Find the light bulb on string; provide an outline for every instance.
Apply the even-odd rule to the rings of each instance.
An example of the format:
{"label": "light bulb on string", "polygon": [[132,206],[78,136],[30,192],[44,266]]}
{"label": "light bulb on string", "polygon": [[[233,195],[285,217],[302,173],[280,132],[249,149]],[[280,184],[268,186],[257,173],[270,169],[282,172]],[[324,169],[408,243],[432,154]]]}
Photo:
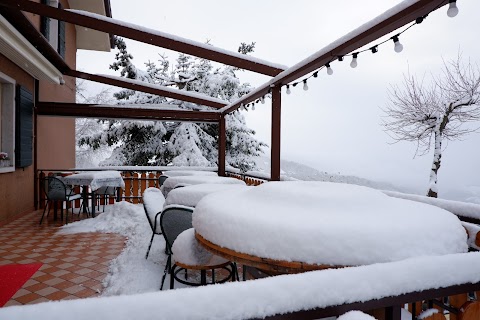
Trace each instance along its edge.
{"label": "light bulb on string", "polygon": [[332,75],[333,73],[333,69],[331,68],[329,63],[328,62],[325,66],[327,69],[327,73],[328,75]]}
{"label": "light bulb on string", "polygon": [[265,104],[265,98],[263,95],[260,99],[261,103],[264,104]]}
{"label": "light bulb on string", "polygon": [[398,35],[396,35],[391,38],[394,42],[394,50],[395,52],[400,53],[403,49],[403,45],[400,43]]}
{"label": "light bulb on string", "polygon": [[253,104],[252,107],[252,111],[255,111],[255,104]]}
{"label": "light bulb on string", "polygon": [[373,54],[378,52],[378,46],[375,46],[369,49],[371,50]]}
{"label": "light bulb on string", "polygon": [[452,18],[456,16],[457,15],[459,11],[456,5],[456,0],[449,0],[449,7],[447,11],[447,16]]}
{"label": "light bulb on string", "polygon": [[286,92],[287,94],[291,94],[290,86],[288,84],[286,87]]}
{"label": "light bulb on string", "polygon": [[357,60],[358,54],[359,53],[353,53],[352,57],[352,61],[351,61],[350,65],[352,68],[356,68],[358,64]]}
{"label": "light bulb on string", "polygon": [[304,84],[303,85],[303,90],[307,91],[309,89],[307,83],[307,79],[306,79],[304,80],[303,81]]}

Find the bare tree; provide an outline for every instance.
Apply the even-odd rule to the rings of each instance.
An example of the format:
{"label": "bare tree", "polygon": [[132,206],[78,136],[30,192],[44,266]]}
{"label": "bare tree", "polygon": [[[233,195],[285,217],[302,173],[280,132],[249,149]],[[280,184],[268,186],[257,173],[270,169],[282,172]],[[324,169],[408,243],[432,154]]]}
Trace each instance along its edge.
{"label": "bare tree", "polygon": [[431,85],[424,85],[423,80],[419,82],[415,77],[410,75],[404,76],[403,86],[392,86],[389,92],[389,102],[384,110],[386,117],[383,124],[386,129],[396,141],[410,141],[418,143],[416,154],[424,155],[428,153],[432,145],[433,139],[434,153],[430,176],[430,181],[428,193],[428,197],[437,197],[438,193],[437,182],[437,176],[441,163],[443,140],[457,140],[468,134],[478,130],[478,127],[466,126],[466,123],[480,120],[480,68],[469,61],[465,63],[459,54],[456,60],[444,62],[443,73],[438,77],[432,77]]}

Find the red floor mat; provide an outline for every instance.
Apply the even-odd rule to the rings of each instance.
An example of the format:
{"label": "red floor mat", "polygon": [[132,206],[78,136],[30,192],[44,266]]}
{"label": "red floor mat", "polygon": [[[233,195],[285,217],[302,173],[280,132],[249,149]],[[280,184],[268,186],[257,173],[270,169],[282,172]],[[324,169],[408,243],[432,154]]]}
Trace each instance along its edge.
{"label": "red floor mat", "polygon": [[36,263],[32,264],[13,264],[0,266],[0,307],[4,306],[17,291],[22,287],[25,282],[29,280],[32,275],[42,266],[42,263]]}

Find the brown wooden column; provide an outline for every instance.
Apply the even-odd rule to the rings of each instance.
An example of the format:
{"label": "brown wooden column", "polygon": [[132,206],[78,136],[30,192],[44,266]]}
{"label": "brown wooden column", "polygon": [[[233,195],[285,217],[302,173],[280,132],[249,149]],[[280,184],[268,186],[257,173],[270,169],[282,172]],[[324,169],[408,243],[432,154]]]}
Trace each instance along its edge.
{"label": "brown wooden column", "polygon": [[221,176],[225,176],[225,167],[226,163],[225,159],[226,151],[226,134],[225,121],[225,117],[226,116],[222,115],[219,122],[219,126],[218,147],[218,175]]}
{"label": "brown wooden column", "polygon": [[280,181],[280,159],[281,137],[281,87],[273,87],[271,91],[272,91],[272,117],[271,140],[271,181]]}

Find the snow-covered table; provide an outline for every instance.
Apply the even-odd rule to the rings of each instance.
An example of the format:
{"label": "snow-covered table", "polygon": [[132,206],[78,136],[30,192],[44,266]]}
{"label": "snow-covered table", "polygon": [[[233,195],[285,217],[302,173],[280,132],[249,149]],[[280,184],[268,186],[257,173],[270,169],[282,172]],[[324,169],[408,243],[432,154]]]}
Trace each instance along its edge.
{"label": "snow-covered table", "polygon": [[430,256],[464,252],[468,250],[466,233],[457,217],[445,210],[426,204],[389,197],[379,191],[365,187],[345,184],[322,182],[269,182],[253,188],[233,190],[207,195],[199,201],[193,214],[193,223],[197,239],[211,251],[232,260],[261,269],[280,273],[295,272],[339,266],[351,266],[396,261],[418,256]]}
{"label": "snow-covered table", "polygon": [[105,186],[108,187],[118,187],[125,188],[125,184],[123,179],[119,171],[92,171],[90,172],[86,172],[75,174],[70,175],[63,178],[64,183],[70,185],[77,185],[83,187],[83,201],[88,201],[87,189],[90,188],[92,195],[92,216],[95,217],[95,191],[101,187]]}
{"label": "snow-covered table", "polygon": [[165,206],[173,204],[186,206],[191,207],[195,207],[200,200],[207,195],[212,193],[235,189],[244,188],[250,188],[246,186],[241,184],[216,184],[209,183],[205,184],[190,185],[180,188],[174,189],[169,192],[165,202]]}
{"label": "snow-covered table", "polygon": [[173,176],[166,179],[161,188],[161,189],[166,198],[169,192],[177,186],[182,186],[202,184],[217,184],[228,185],[233,184],[242,185],[246,186],[245,182],[234,178],[206,175],[195,175],[191,176]]}
{"label": "snow-covered table", "polygon": [[218,176],[217,172],[209,171],[208,171],[188,170],[173,170],[169,171],[163,171],[163,175],[170,177],[179,176],[195,176],[199,175],[204,176]]}

